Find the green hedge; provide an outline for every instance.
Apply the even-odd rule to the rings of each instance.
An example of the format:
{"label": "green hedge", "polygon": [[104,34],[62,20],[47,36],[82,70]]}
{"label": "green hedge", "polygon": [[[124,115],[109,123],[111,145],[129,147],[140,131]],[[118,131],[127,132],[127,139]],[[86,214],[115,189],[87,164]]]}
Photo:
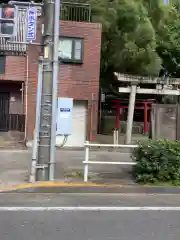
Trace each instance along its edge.
{"label": "green hedge", "polygon": [[136,182],[144,184],[157,183],[169,183],[177,185],[180,185],[180,141],[158,140],[151,140],[144,143],[140,143],[138,148],[134,149],[132,156],[133,161],[135,161],[138,163],[135,166],[134,170]]}

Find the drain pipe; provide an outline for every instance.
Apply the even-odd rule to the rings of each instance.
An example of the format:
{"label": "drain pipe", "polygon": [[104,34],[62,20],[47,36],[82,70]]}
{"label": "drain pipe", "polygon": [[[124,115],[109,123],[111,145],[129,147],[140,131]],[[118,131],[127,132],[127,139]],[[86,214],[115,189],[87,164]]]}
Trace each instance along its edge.
{"label": "drain pipe", "polygon": [[28,64],[29,62],[28,53],[26,56],[26,75],[25,90],[25,129],[24,138],[24,142],[26,142],[27,137],[27,133],[28,117],[28,92],[29,76],[29,68]]}
{"label": "drain pipe", "polygon": [[39,137],[40,119],[40,114],[39,116],[41,105],[42,87],[42,82],[43,64],[43,57],[41,56],[39,57],[38,74],[37,86],[36,95],[36,112],[35,127],[33,137],[34,138],[33,141],[32,156],[32,160],[31,171],[29,181],[30,182],[32,183],[36,181],[36,177],[37,161],[37,153],[39,142]]}

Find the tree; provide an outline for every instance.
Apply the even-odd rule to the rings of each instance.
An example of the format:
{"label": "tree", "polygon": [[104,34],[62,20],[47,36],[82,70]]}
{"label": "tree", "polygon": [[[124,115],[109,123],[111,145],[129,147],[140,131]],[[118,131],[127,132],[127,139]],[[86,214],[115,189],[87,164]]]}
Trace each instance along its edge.
{"label": "tree", "polygon": [[168,71],[169,75],[173,76],[174,77],[180,77],[180,15],[176,8],[172,8],[169,12],[169,16],[166,20],[165,24],[164,25],[158,33],[159,33],[157,44],[158,46],[156,50],[159,55],[163,61],[164,68]]}
{"label": "tree", "polygon": [[118,83],[112,79],[113,71],[138,75],[144,75],[157,76],[162,66],[166,68],[171,75],[178,73],[180,58],[180,46],[179,42],[180,22],[179,13],[177,10],[177,0],[176,3],[176,8],[171,5],[165,5],[163,1],[145,0],[90,0],[92,7],[93,21],[101,22],[103,27],[102,36],[101,74],[102,86],[109,86],[110,83],[117,87]]}
{"label": "tree", "polygon": [[[109,76],[115,71],[124,73],[128,73],[138,75],[156,75],[159,71],[161,64],[161,60],[156,51],[156,34],[154,30],[153,26],[149,18],[147,8],[143,5],[142,1],[128,0],[117,0],[113,1],[103,0],[92,0],[92,11],[96,21],[101,21],[103,25],[102,40],[102,48],[101,71],[101,76],[104,80],[106,84],[110,78]],[[106,75],[108,78],[107,80]]]}

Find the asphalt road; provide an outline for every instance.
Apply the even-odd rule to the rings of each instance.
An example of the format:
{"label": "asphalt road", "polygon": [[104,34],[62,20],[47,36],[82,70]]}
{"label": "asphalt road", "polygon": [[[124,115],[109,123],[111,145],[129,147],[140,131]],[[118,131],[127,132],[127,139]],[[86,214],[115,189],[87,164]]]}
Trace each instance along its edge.
{"label": "asphalt road", "polygon": [[[129,195],[83,194],[0,194],[0,232],[2,240],[91,240],[176,240],[180,240],[180,195],[139,195],[133,194]],[[163,211],[162,207],[172,207],[169,210],[165,209]],[[83,211],[77,208],[80,206],[85,208]],[[106,206],[108,210],[103,210],[102,206]],[[153,207],[159,207],[159,210],[153,210]],[[36,210],[37,207],[45,207],[42,209]],[[99,210],[92,209],[99,206]],[[136,207],[135,211],[130,207]],[[179,207],[177,211],[174,211],[176,207]],[[140,207],[146,207],[144,210]],[[71,207],[71,209],[66,208]]]}

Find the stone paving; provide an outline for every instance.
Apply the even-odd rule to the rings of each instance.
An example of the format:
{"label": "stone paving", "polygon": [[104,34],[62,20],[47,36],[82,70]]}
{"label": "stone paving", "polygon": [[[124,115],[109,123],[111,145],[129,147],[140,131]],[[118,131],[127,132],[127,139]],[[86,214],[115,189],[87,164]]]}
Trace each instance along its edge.
{"label": "stone paving", "polygon": [[[0,151],[0,186],[10,186],[29,182],[28,181],[31,167],[31,150],[4,150]],[[56,150],[56,179],[74,180],[83,181],[83,165],[82,163],[84,159],[84,150]],[[132,175],[131,172],[132,168],[131,166],[109,165],[89,165],[90,181],[100,182],[107,183],[133,183]],[[118,151],[96,150],[98,151],[90,151],[90,160],[99,161],[131,161],[130,153],[126,152],[123,153]]]}

